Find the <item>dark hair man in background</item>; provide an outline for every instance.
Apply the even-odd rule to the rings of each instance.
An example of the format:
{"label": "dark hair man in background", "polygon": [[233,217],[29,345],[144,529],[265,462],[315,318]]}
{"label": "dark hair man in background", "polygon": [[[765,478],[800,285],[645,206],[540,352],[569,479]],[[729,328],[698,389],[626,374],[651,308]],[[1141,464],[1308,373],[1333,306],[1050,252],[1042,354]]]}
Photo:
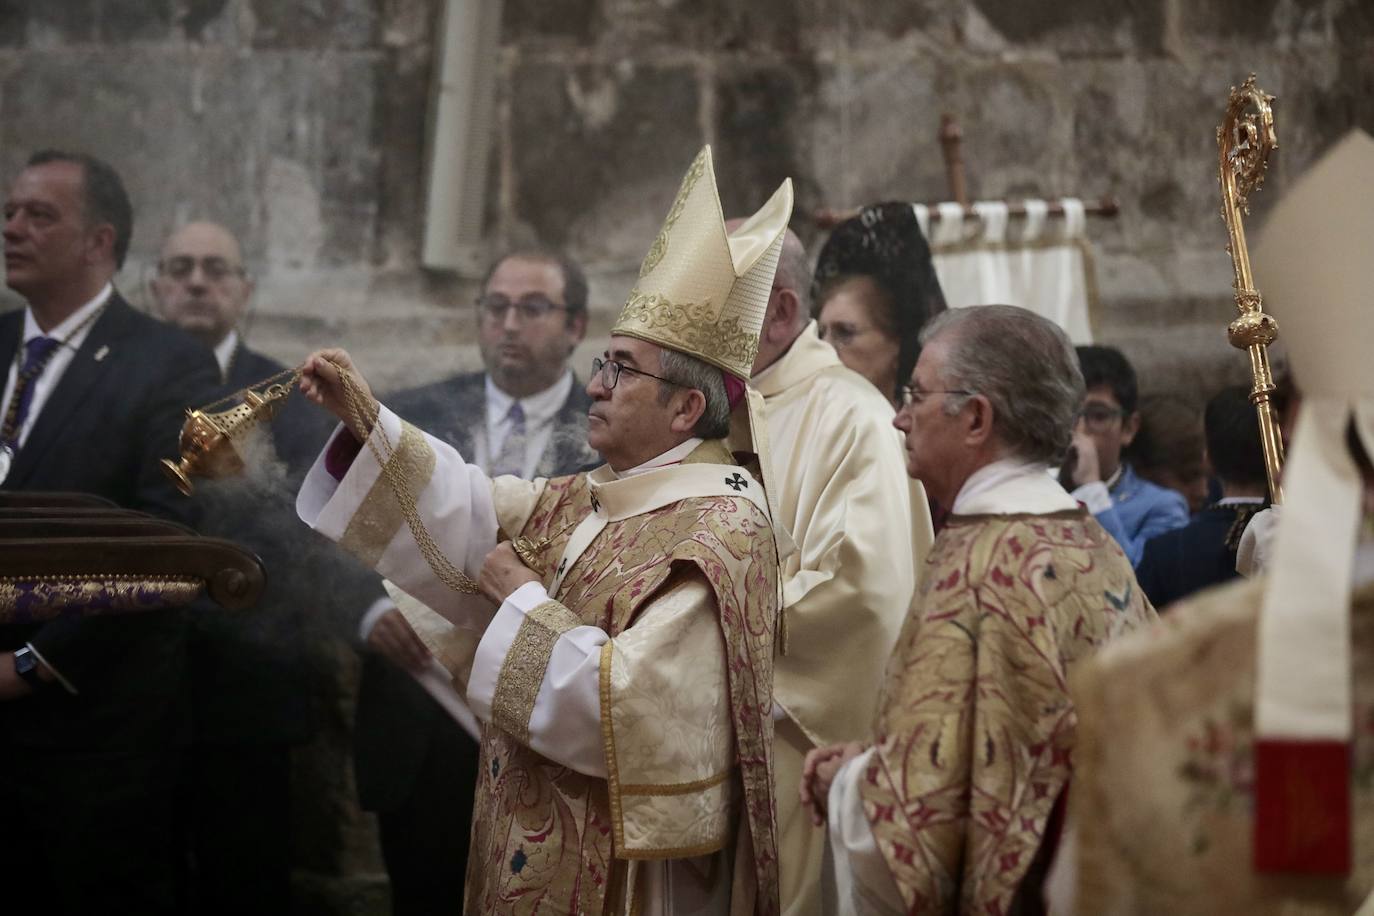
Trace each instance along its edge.
{"label": "dark hair man in background", "polygon": [[1187,526],[1154,537],[1146,543],[1138,569],[1138,580],[1153,604],[1161,609],[1204,588],[1236,578],[1236,553],[1247,522],[1267,503],[1267,481],[1258,418],[1246,385],[1224,388],[1208,402],[1204,419],[1208,461],[1221,483],[1222,498],[1199,513]]}
{"label": "dark hair man in background", "polygon": [[[0,808],[6,815],[0,835],[0,872],[5,912],[59,914],[121,913],[162,914],[176,911],[173,870],[173,794],[187,732],[183,619],[175,610],[0,627]],[[210,353],[180,332],[136,312],[112,286],[130,244],[133,210],[118,174],[103,161],[81,154],[46,151],[35,154],[10,187],[4,206],[6,283],[28,301],[25,309],[0,316],[0,366],[5,373],[1,401],[4,489],[81,491],[189,523],[193,506],[167,482],[157,462],[175,453],[185,405],[207,401],[219,379]]]}
{"label": "dark hair man in background", "polygon": [[1073,497],[1086,505],[1104,528],[1113,536],[1133,565],[1138,564],[1147,539],[1188,523],[1189,513],[1184,496],[1140,478],[1122,457],[1122,450],[1131,444],[1140,428],[1136,372],[1120,351],[1107,346],[1080,346],[1076,348],[1086,389],[1086,393],[1068,457],[1060,470],[1060,481]]}

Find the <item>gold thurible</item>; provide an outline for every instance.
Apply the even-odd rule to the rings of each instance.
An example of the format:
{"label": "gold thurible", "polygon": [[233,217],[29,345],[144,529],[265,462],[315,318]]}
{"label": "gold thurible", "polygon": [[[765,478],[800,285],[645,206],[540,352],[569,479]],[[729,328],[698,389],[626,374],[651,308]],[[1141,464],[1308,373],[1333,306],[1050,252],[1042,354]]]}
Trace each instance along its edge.
{"label": "gold thurible", "polygon": [[1239,314],[1228,326],[1228,339],[1233,346],[1248,351],[1253,383],[1250,398],[1257,412],[1271,503],[1282,503],[1281,472],[1284,458],[1282,442],[1271,399],[1276,389],[1266,349],[1278,336],[1277,321],[1263,311],[1261,295],[1254,285],[1242,217],[1248,215],[1248,195],[1262,187],[1269,155],[1278,146],[1271,104],[1275,99],[1258,88],[1253,72],[1238,89],[1231,88],[1223,124],[1216,129],[1219,151],[1219,177],[1222,194],[1222,214],[1228,229],[1230,253],[1234,270],[1235,301]]}
{"label": "gold thurible", "polygon": [[[180,461],[162,460],[163,471],[185,496],[193,493],[192,476],[218,478],[240,473],[244,466],[244,445],[249,432],[260,423],[272,419],[302,374],[303,366],[287,370],[200,409],[188,409],[179,442]],[[414,485],[392,459],[395,449],[381,429],[365,438],[421,553],[439,580],[461,594],[481,594],[480,585],[445,557],[420,517]],[[335,362],[354,429],[372,430],[376,421],[375,406],[370,408],[352,372]],[[534,558],[547,541],[522,543],[524,557]],[[233,404],[228,409],[212,413],[218,407]]]}
{"label": "gold thurible", "polygon": [[[165,459],[161,462],[164,472],[183,495],[190,496],[193,492],[192,477],[221,478],[240,473],[244,469],[243,447],[246,437],[259,423],[271,420],[289,395],[299,374],[299,370],[290,370],[258,384],[266,387],[260,392],[248,388],[230,397],[198,409],[188,408],[179,441],[180,461]],[[242,401],[226,410],[211,413],[212,408],[234,401],[241,396]],[[289,377],[287,381],[277,381],[283,376]]]}

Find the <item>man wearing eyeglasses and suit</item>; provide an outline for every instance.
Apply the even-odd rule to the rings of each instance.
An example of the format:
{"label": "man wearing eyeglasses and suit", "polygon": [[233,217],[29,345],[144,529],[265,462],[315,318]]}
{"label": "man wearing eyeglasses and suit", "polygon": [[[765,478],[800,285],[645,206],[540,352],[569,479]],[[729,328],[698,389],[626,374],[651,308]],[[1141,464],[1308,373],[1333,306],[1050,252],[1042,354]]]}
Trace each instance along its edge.
{"label": "man wearing eyeglasses and suit", "polygon": [[[457,448],[491,477],[508,474],[528,479],[571,474],[599,466],[601,458],[585,444],[590,398],[567,364],[587,328],[587,280],[578,264],[556,252],[518,251],[503,256],[491,265],[476,304],[478,339],[484,369],[392,395],[386,401],[397,414]],[[358,702],[355,738],[355,766],[361,805],[378,813],[383,854],[392,883],[395,915],[460,912],[479,746],[402,670],[418,641],[398,610],[388,601],[378,601],[360,622],[359,636],[373,651],[365,660]]]}

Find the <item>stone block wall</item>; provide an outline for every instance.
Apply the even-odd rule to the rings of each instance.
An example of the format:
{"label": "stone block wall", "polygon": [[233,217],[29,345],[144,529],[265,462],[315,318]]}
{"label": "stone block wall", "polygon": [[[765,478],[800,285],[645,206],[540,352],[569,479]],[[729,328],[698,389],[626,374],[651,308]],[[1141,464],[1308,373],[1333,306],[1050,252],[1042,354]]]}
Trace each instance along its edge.
{"label": "stone block wall", "polygon": [[[1225,345],[1231,271],[1219,210],[1214,133],[1228,89],[1252,70],[1275,96],[1280,149],[1267,188],[1255,197],[1253,226],[1315,154],[1354,125],[1374,132],[1374,4],[1353,0],[505,0],[486,225],[494,248],[535,240],[567,247],[590,268],[594,322],[578,368],[599,348],[688,163],[702,141],[714,143],[726,210],[744,214],[789,174],[798,188],[795,227],[814,248],[821,236],[804,216],[820,206],[851,206],[882,199],[935,200],[947,194],[936,132],[942,111],[960,119],[972,196],[1116,196],[1122,216],[1092,224],[1100,296],[1098,339],[1121,345],[1141,367],[1144,387],[1194,395],[1246,375],[1246,360]],[[110,160],[124,174],[138,210],[132,256],[119,283],[138,300],[164,233],[193,216],[221,219],[241,234],[259,288],[249,341],[286,362],[326,343],[350,347],[382,391],[476,365],[471,280],[420,269],[426,121],[441,0],[0,0],[0,172],[12,176],[32,149],[53,146],[88,149]],[[342,776],[311,802],[308,833],[336,850],[302,856],[313,911],[367,912],[375,903],[377,860]],[[343,759],[341,723],[333,746],[316,748],[321,767],[338,766]],[[345,683],[350,663],[341,656],[331,664]]]}
{"label": "stone block wall", "polygon": [[[940,113],[955,113],[963,127],[970,189],[974,197],[1116,195],[1122,216],[1092,224],[1100,293],[1099,338],[1120,344],[1140,362],[1146,387],[1191,389],[1218,371],[1245,374],[1224,343],[1230,273],[1218,211],[1213,134],[1227,90],[1253,69],[1274,94],[1281,147],[1268,187],[1255,198],[1256,220],[1318,151],[1354,124],[1374,130],[1374,7],[1359,0],[630,0],[505,0],[487,222],[493,247],[535,240],[568,247],[590,266],[597,339],[612,319],[689,159],[704,140],[715,144],[725,205],[737,214],[759,203],[784,174],[797,182],[797,229],[815,246],[820,237],[804,216],[819,206],[850,206],[885,198],[938,199],[947,195],[936,133]],[[107,156],[124,172],[139,211],[132,262],[121,277],[126,291],[140,292],[163,233],[193,215],[220,217],[242,234],[261,289],[250,334],[262,348],[287,361],[326,341],[352,347],[385,389],[475,365],[470,280],[419,269],[426,121],[441,0],[6,0],[0,3],[0,166],[11,175],[29,150],[46,145],[85,147]]]}

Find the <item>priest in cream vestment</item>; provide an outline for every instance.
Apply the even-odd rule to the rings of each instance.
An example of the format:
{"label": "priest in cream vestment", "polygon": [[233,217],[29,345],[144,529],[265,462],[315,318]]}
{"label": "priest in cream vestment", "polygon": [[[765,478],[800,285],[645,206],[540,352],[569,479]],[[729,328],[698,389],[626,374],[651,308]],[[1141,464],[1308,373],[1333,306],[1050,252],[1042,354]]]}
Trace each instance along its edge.
{"label": "priest in cream vestment", "polygon": [[922,486],[908,477],[890,402],[863,377],[844,366],[832,346],[820,339],[808,305],[811,284],[802,243],[790,230],[786,233],[750,384],[764,397],[767,429],[773,455],[771,488],[779,508],[779,520],[797,546],[782,564],[786,652],[775,660],[775,742],[782,907],[785,914],[805,916],[819,912],[825,833],[814,826],[795,793],[806,754],[817,747],[859,739],[868,731],[885,665],[914,592],[916,572],[925,559],[932,537],[928,505]]}
{"label": "priest in cream vestment", "polygon": [[1120,642],[1085,667],[1073,684],[1082,712],[1083,743],[1070,804],[1069,834],[1051,880],[1053,912],[1089,914],[1244,914],[1298,916],[1374,913],[1374,463],[1374,363],[1369,352],[1374,326],[1366,263],[1374,240],[1374,138],[1356,130],[1320,161],[1276,207],[1254,252],[1253,271],[1267,310],[1275,315],[1302,400],[1282,477],[1283,498],[1266,570],[1256,579],[1212,589],[1173,607],[1157,628]]}
{"label": "priest in cream vestment", "polygon": [[[347,423],[316,463],[297,500],[302,519],[356,552],[419,602],[405,607],[483,726],[465,911],[469,914],[777,914],[777,853],[772,755],[772,669],[779,612],[778,546],[759,467],[767,468],[766,436],[758,436],[759,466],[743,467],[724,445],[730,407],[744,392],[791,204],[790,181],[735,233],[724,229],[708,147],[694,161],[587,386],[592,399],[588,439],[608,463],[590,474],[547,480],[489,479],[451,448],[408,425],[340,375],[341,350],[309,359],[302,388]],[[475,575],[488,599],[469,593]]]}
{"label": "priest in cream vestment", "polygon": [[1122,551],[1100,525],[1052,479],[1048,468],[1067,448],[1084,387],[1074,352],[1062,329],[1026,310],[1007,305],[948,310],[930,321],[897,424],[907,433],[908,467],[952,513],[931,551],[916,600],[888,663],[879,706],[868,741],[815,751],[806,762],[804,796],[828,821],[835,878],[828,912],[843,914],[956,913],[981,916],[1019,912],[1023,894],[1038,894],[1036,878],[1052,843],[1052,815],[1069,781],[1077,715],[1068,693],[1068,673],[1103,644],[1155,618]]}

